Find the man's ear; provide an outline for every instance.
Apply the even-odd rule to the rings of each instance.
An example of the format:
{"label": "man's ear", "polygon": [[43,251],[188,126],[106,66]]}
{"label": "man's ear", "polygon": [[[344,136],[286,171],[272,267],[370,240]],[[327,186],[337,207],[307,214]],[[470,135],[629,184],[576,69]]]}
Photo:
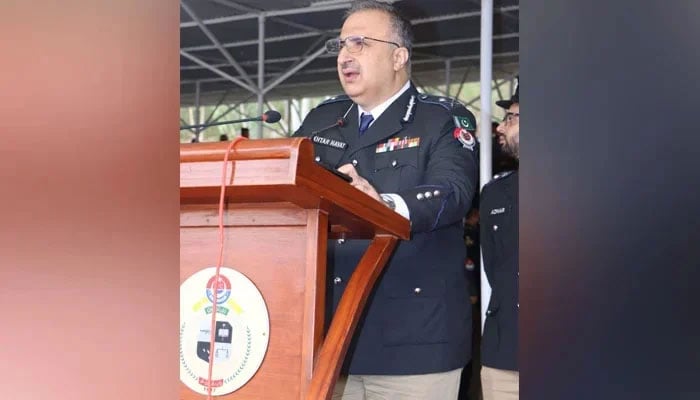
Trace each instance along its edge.
{"label": "man's ear", "polygon": [[398,71],[406,66],[409,57],[408,55],[408,51],[405,47],[401,47],[394,50],[393,55],[393,61],[394,71]]}

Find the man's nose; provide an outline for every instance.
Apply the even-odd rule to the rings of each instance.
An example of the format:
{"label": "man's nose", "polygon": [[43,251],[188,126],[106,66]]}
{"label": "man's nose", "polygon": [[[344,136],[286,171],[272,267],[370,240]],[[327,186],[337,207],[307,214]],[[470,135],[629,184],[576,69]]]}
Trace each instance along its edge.
{"label": "man's nose", "polygon": [[498,133],[503,134],[505,134],[505,122],[500,122],[496,129]]}
{"label": "man's nose", "polygon": [[353,61],[354,59],[349,51],[348,52],[345,46],[342,46],[338,54],[337,61],[338,59],[338,64],[341,65],[345,63]]}

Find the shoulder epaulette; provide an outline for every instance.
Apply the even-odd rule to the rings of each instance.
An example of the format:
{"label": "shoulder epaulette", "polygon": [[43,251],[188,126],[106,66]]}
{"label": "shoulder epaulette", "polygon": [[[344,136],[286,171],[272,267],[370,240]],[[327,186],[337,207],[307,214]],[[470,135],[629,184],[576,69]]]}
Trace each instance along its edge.
{"label": "shoulder epaulette", "polygon": [[493,176],[493,179],[486,184],[487,185],[493,182],[506,177],[509,176],[515,172],[516,171],[510,170],[512,171],[505,171],[500,173]]}
{"label": "shoulder epaulette", "polygon": [[422,94],[417,97],[422,103],[438,105],[446,110],[453,118],[456,128],[463,128],[472,133],[476,133],[476,118],[462,103],[455,99],[450,97],[436,96]]}
{"label": "shoulder epaulette", "polygon": [[318,106],[322,106],[324,105],[345,101],[351,101],[351,100],[348,95],[342,94],[344,95],[338,95],[325,100],[326,101],[321,102]]}
{"label": "shoulder epaulette", "polygon": [[418,95],[418,100],[423,103],[437,105],[442,107],[451,113],[454,107],[458,105],[464,106],[461,103],[454,99],[449,97],[438,96],[423,94]]}

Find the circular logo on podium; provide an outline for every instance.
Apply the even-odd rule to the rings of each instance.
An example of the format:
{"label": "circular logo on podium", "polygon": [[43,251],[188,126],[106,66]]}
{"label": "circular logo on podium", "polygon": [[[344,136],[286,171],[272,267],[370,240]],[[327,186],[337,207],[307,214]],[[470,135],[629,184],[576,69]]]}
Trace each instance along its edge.
{"label": "circular logo on podium", "polygon": [[211,335],[214,292],[217,305],[214,327],[214,347],[212,361],[212,394],[219,396],[231,393],[237,390],[249,381],[259,369],[266,353],[269,341],[269,316],[263,297],[255,285],[245,276],[234,269],[221,267],[218,282],[216,276],[216,268],[208,268],[198,271],[182,283],[180,290],[180,340],[179,345],[180,379],[190,389],[201,394],[207,394],[208,375],[211,347]]}

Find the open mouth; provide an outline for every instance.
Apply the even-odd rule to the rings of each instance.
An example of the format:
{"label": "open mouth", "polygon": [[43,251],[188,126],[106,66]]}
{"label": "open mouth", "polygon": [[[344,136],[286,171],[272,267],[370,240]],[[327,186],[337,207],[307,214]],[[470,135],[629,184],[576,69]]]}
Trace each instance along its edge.
{"label": "open mouth", "polygon": [[359,71],[352,69],[346,68],[348,69],[344,69],[341,71],[343,76],[346,81],[351,82],[356,80],[359,76]]}

